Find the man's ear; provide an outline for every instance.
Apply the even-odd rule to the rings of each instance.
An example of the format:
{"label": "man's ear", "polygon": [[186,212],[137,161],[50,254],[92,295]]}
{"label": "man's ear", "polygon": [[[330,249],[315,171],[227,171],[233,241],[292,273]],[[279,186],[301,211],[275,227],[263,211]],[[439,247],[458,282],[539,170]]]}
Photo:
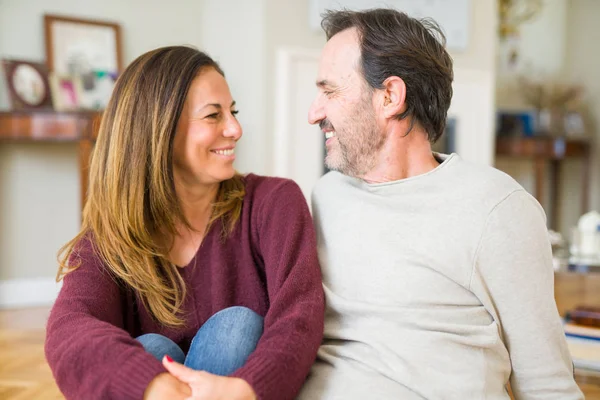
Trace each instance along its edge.
{"label": "man's ear", "polygon": [[381,107],[386,118],[391,118],[405,111],[406,107],[405,101],[406,97],[406,86],[404,81],[400,78],[396,76],[389,77],[383,82],[381,92]]}

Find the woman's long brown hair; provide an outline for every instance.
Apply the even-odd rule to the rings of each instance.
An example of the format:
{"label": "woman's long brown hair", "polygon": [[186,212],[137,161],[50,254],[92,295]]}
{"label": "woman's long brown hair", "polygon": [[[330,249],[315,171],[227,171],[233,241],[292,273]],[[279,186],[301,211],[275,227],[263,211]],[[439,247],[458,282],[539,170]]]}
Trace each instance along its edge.
{"label": "woman's long brown hair", "polygon": [[[58,281],[81,264],[76,252],[82,240],[90,240],[96,253],[118,280],[136,291],[144,305],[158,322],[168,326],[181,326],[184,322],[180,311],[186,292],[184,283],[177,267],[168,260],[168,253],[177,231],[176,224],[182,223],[191,228],[184,215],[175,191],[173,172],[173,142],[177,125],[191,82],[205,68],[213,68],[223,75],[218,65],[207,55],[191,47],[176,46],[162,48],[143,54],[128,66],[116,83],[112,96],[101,120],[97,142],[92,157],[87,201],[84,207],[81,232],[59,250]],[[244,191],[242,177],[238,175],[221,183],[209,223],[221,221],[224,236],[231,232],[240,216]]]}

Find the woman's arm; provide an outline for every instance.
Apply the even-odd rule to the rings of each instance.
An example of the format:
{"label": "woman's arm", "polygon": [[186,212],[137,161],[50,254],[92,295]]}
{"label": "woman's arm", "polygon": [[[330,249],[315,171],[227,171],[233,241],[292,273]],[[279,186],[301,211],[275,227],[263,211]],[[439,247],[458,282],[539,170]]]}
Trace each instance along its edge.
{"label": "woman's arm", "polygon": [[147,386],[157,375],[166,371],[158,360],[146,352],[141,346],[124,328],[123,314],[124,300],[118,285],[95,254],[89,241],[85,240],[79,245],[77,257],[81,258],[81,267],[66,275],[60,294],[52,309],[47,326],[47,333],[45,347],[46,357],[59,387],[67,399],[141,399]]}
{"label": "woman's arm", "polygon": [[280,400],[293,399],[299,391],[315,359],[323,334],[324,310],[324,297],[320,269],[317,256],[315,233],[311,216],[301,190],[292,180],[272,179],[261,184],[267,186],[259,189],[268,190],[257,205],[257,214],[252,220],[254,232],[258,238],[258,249],[264,261],[267,287],[270,305],[264,321],[264,332],[255,350],[242,368],[235,372],[234,376],[245,380],[252,386],[259,400]]}

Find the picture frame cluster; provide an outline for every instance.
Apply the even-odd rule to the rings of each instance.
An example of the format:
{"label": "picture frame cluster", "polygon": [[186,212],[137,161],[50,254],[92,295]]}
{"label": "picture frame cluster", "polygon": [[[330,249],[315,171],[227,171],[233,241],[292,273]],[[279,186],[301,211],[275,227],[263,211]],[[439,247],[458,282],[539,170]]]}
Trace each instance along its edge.
{"label": "picture frame cluster", "polygon": [[60,111],[101,110],[106,107],[116,80],[123,67],[121,44],[121,27],[118,23],[46,14],[44,18],[46,61],[38,61],[6,58],[0,61],[2,75],[8,95],[9,104],[12,110],[38,110],[42,109]]}

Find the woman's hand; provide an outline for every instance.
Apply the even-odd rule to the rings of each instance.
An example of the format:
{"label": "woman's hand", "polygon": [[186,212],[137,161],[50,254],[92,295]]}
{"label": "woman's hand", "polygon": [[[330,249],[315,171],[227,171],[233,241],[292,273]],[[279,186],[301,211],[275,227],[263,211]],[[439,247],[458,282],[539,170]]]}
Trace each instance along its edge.
{"label": "woman's hand", "polygon": [[177,379],[176,377],[169,373],[161,373],[152,380],[145,391],[143,399],[146,400],[162,400],[166,399],[183,400],[190,398],[192,391],[189,385]]}
{"label": "woman's hand", "polygon": [[218,376],[204,371],[196,371],[169,359],[165,356],[163,359],[163,365],[176,379],[188,385],[191,389],[191,395],[187,400],[256,400],[256,396],[253,389],[245,380],[238,378]]}

